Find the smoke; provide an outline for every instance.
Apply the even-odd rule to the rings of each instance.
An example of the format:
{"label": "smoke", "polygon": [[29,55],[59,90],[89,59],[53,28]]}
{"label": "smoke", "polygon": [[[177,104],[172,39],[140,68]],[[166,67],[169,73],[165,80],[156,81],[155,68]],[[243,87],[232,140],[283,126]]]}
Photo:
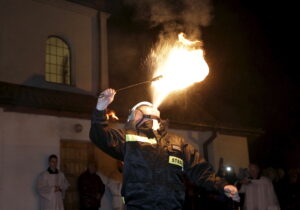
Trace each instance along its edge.
{"label": "smoke", "polygon": [[[188,39],[192,41],[201,40],[201,27],[207,26],[210,24],[212,17],[212,7],[211,0],[123,0],[124,3],[130,6],[130,8],[134,8],[134,15],[135,21],[142,21],[150,23],[150,27],[160,30],[159,31],[158,39],[152,47],[150,53],[146,58],[144,62],[145,65],[152,75],[152,78],[161,74],[156,74],[161,65],[165,63],[165,59],[168,58],[169,53],[178,42],[178,34],[182,32],[186,34]],[[159,105],[169,95],[169,92],[164,94],[163,88],[158,91],[152,88],[152,102],[157,105]],[[174,94],[172,97],[171,103],[175,103],[174,97],[179,94]],[[199,43],[199,48],[202,48]],[[183,94],[181,94],[181,100]]]}
{"label": "smoke", "polygon": [[212,18],[211,11],[212,13],[212,6],[210,0],[124,0],[124,2],[130,5],[135,7],[136,11],[136,20],[149,21],[152,27],[162,26],[163,32],[168,33],[177,32],[183,31],[190,36],[199,38],[200,34],[200,27],[209,25]]}

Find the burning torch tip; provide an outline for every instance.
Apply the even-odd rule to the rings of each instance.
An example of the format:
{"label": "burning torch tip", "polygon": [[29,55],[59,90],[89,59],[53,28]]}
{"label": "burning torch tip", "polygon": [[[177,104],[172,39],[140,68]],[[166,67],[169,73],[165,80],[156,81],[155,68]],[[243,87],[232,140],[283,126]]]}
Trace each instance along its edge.
{"label": "burning torch tip", "polygon": [[158,76],[153,78],[151,81],[156,81],[164,77],[162,76],[164,75],[160,75]]}

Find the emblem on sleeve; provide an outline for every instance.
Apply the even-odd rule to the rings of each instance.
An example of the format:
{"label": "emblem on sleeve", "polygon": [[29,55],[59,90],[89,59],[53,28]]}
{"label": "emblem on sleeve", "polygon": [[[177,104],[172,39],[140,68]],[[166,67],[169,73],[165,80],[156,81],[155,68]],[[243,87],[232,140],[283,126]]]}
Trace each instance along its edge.
{"label": "emblem on sleeve", "polygon": [[183,167],[183,160],[177,157],[173,156],[169,156],[169,164],[170,164],[179,165],[177,166]]}

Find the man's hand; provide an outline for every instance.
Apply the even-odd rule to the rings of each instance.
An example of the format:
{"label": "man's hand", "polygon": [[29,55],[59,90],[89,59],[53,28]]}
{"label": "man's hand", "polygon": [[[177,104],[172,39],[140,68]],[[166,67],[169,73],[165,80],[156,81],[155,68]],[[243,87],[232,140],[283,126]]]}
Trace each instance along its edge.
{"label": "man's hand", "polygon": [[110,89],[107,89],[102,92],[101,93],[98,98],[96,109],[100,111],[103,110],[105,110],[110,103],[114,100],[114,96],[116,93],[117,92],[113,89],[109,88]]}
{"label": "man's hand", "polygon": [[243,184],[247,184],[251,183],[251,180],[247,178],[245,178],[241,180],[240,183]]}
{"label": "man's hand", "polygon": [[240,200],[240,199],[237,188],[235,186],[231,185],[227,185],[224,187],[225,195],[228,197],[233,198],[231,199],[237,202],[241,201]]}

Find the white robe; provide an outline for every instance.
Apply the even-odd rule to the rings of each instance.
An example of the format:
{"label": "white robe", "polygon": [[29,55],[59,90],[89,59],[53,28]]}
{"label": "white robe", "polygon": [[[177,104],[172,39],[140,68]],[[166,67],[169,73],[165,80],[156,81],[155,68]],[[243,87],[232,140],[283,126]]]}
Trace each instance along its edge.
{"label": "white robe", "polygon": [[[40,200],[41,210],[64,210],[63,199],[65,191],[69,186],[69,183],[62,172],[60,170],[58,174],[51,174],[47,171],[44,171],[39,175],[37,183],[37,189],[38,193],[40,196]],[[59,191],[55,192],[55,186],[59,186],[62,190],[62,192]]]}
{"label": "white robe", "polygon": [[109,176],[106,176],[99,172],[98,173],[106,187],[104,196],[103,197],[101,201],[101,208],[99,209],[107,209],[107,202],[109,202],[109,209],[118,210],[124,210],[124,203],[121,195],[122,181],[122,174],[117,171],[114,171],[110,173]]}
{"label": "white robe", "polygon": [[119,181],[113,179],[109,179],[108,184],[107,182],[107,187],[108,187],[112,195],[112,206],[114,210],[120,210],[124,209],[124,205],[121,194],[122,183]]}
{"label": "white robe", "polygon": [[280,209],[276,195],[271,181],[267,178],[262,176],[260,179],[251,180],[251,183],[247,184],[243,184],[239,192],[241,193],[245,193],[245,198],[244,209],[247,210],[280,210]]}

